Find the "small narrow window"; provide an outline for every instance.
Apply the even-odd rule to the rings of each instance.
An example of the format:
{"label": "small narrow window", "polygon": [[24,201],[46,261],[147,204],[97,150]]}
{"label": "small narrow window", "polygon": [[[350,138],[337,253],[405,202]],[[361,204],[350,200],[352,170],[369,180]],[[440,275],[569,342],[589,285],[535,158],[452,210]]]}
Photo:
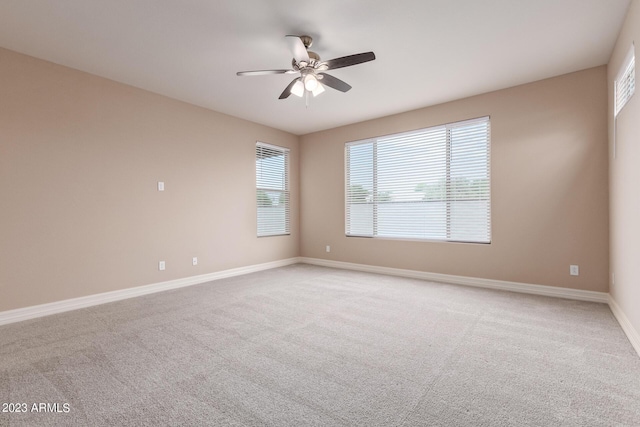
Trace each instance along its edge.
{"label": "small narrow window", "polygon": [[635,60],[634,47],[633,44],[628,54],[623,63],[615,82],[615,115],[616,117],[627,103],[634,93],[635,89]]}
{"label": "small narrow window", "polygon": [[290,234],[290,204],[289,181],[289,149],[257,142],[256,147],[256,189],[257,211],[257,233],[258,237]]}

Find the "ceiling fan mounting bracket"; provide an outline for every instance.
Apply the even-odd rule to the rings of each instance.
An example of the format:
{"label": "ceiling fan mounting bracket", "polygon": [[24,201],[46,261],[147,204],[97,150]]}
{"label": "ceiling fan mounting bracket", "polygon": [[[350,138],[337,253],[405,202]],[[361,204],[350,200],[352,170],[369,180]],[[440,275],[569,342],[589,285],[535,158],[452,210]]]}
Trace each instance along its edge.
{"label": "ceiling fan mounting bracket", "polygon": [[311,36],[306,35],[303,35],[299,36],[305,47],[307,49],[312,46],[313,40]]}

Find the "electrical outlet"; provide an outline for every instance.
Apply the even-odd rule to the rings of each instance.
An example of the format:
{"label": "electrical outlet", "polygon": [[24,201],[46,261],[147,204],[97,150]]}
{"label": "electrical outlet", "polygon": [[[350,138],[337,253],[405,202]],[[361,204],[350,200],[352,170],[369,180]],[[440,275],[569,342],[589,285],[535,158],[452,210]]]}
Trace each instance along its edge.
{"label": "electrical outlet", "polygon": [[159,181],[157,184],[158,191],[164,191],[165,187],[164,186],[164,182]]}
{"label": "electrical outlet", "polygon": [[160,271],[164,271],[165,269],[165,261],[159,261],[159,263],[158,267]]}
{"label": "electrical outlet", "polygon": [[327,253],[331,252],[331,248],[328,244],[326,247],[326,251]]}
{"label": "electrical outlet", "polygon": [[570,275],[574,276],[578,276],[579,274],[579,266],[577,265],[570,265]]}
{"label": "electrical outlet", "polygon": [[192,265],[195,266],[198,264],[198,259],[197,257],[193,257],[192,260]]}

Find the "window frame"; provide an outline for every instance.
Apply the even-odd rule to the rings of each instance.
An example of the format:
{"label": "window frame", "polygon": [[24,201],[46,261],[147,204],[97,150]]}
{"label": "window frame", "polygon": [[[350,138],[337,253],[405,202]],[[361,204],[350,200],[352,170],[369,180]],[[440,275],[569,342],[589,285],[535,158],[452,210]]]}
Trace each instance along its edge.
{"label": "window frame", "polygon": [[[291,235],[291,202],[290,179],[290,150],[289,148],[257,141],[255,145],[254,157],[255,161],[255,192],[256,214],[256,236],[259,238],[265,237],[284,236]],[[283,231],[261,233],[261,221],[260,206],[258,200],[258,195],[260,191],[267,192],[276,192],[284,195],[285,201]],[[284,169],[282,172],[284,175],[284,189],[268,187],[259,187],[258,165],[260,149],[267,149],[284,154]]]}
{"label": "window frame", "polygon": [[[479,244],[492,244],[491,179],[491,116],[487,115],[413,130],[378,136],[361,140],[346,142],[344,150],[344,216],[345,224],[344,228],[346,237],[372,238],[386,240],[402,240],[426,242]],[[373,184],[372,195],[378,191],[377,182],[377,162],[375,158],[377,154],[377,140],[392,137],[399,137],[437,129],[442,127],[445,131],[446,147],[446,192],[444,201],[446,205],[445,226],[447,238],[418,237],[382,236],[378,235],[378,228],[377,207],[380,202],[374,199],[372,206],[373,211],[372,218],[372,234],[349,233],[349,192],[350,184],[349,155],[348,151],[350,147],[366,144],[373,144],[372,164]],[[451,130],[475,123],[486,123],[487,129],[487,151],[486,155],[487,185],[487,220],[486,224],[487,240],[476,240],[452,238],[451,227],[450,203],[455,200],[452,194],[454,189],[451,185],[451,148],[452,141]]]}

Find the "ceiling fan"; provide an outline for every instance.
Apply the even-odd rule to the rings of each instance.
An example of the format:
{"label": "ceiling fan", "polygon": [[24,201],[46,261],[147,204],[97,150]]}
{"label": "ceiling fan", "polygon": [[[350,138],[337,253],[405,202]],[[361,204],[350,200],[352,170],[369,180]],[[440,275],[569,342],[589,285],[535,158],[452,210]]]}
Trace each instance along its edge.
{"label": "ceiling fan", "polygon": [[330,70],[346,67],[374,60],[375,56],[373,52],[367,52],[346,56],[325,61],[321,61],[318,54],[308,50],[314,40],[308,35],[297,36],[288,34],[285,38],[293,54],[292,69],[286,69],[246,71],[237,72],[238,76],[266,75],[271,74],[292,74],[301,73],[283,91],[278,99],[284,99],[293,94],[299,97],[305,95],[308,101],[309,94],[316,96],[324,92],[326,86],[342,92],[348,92],[352,87],[345,82],[324,72]]}

